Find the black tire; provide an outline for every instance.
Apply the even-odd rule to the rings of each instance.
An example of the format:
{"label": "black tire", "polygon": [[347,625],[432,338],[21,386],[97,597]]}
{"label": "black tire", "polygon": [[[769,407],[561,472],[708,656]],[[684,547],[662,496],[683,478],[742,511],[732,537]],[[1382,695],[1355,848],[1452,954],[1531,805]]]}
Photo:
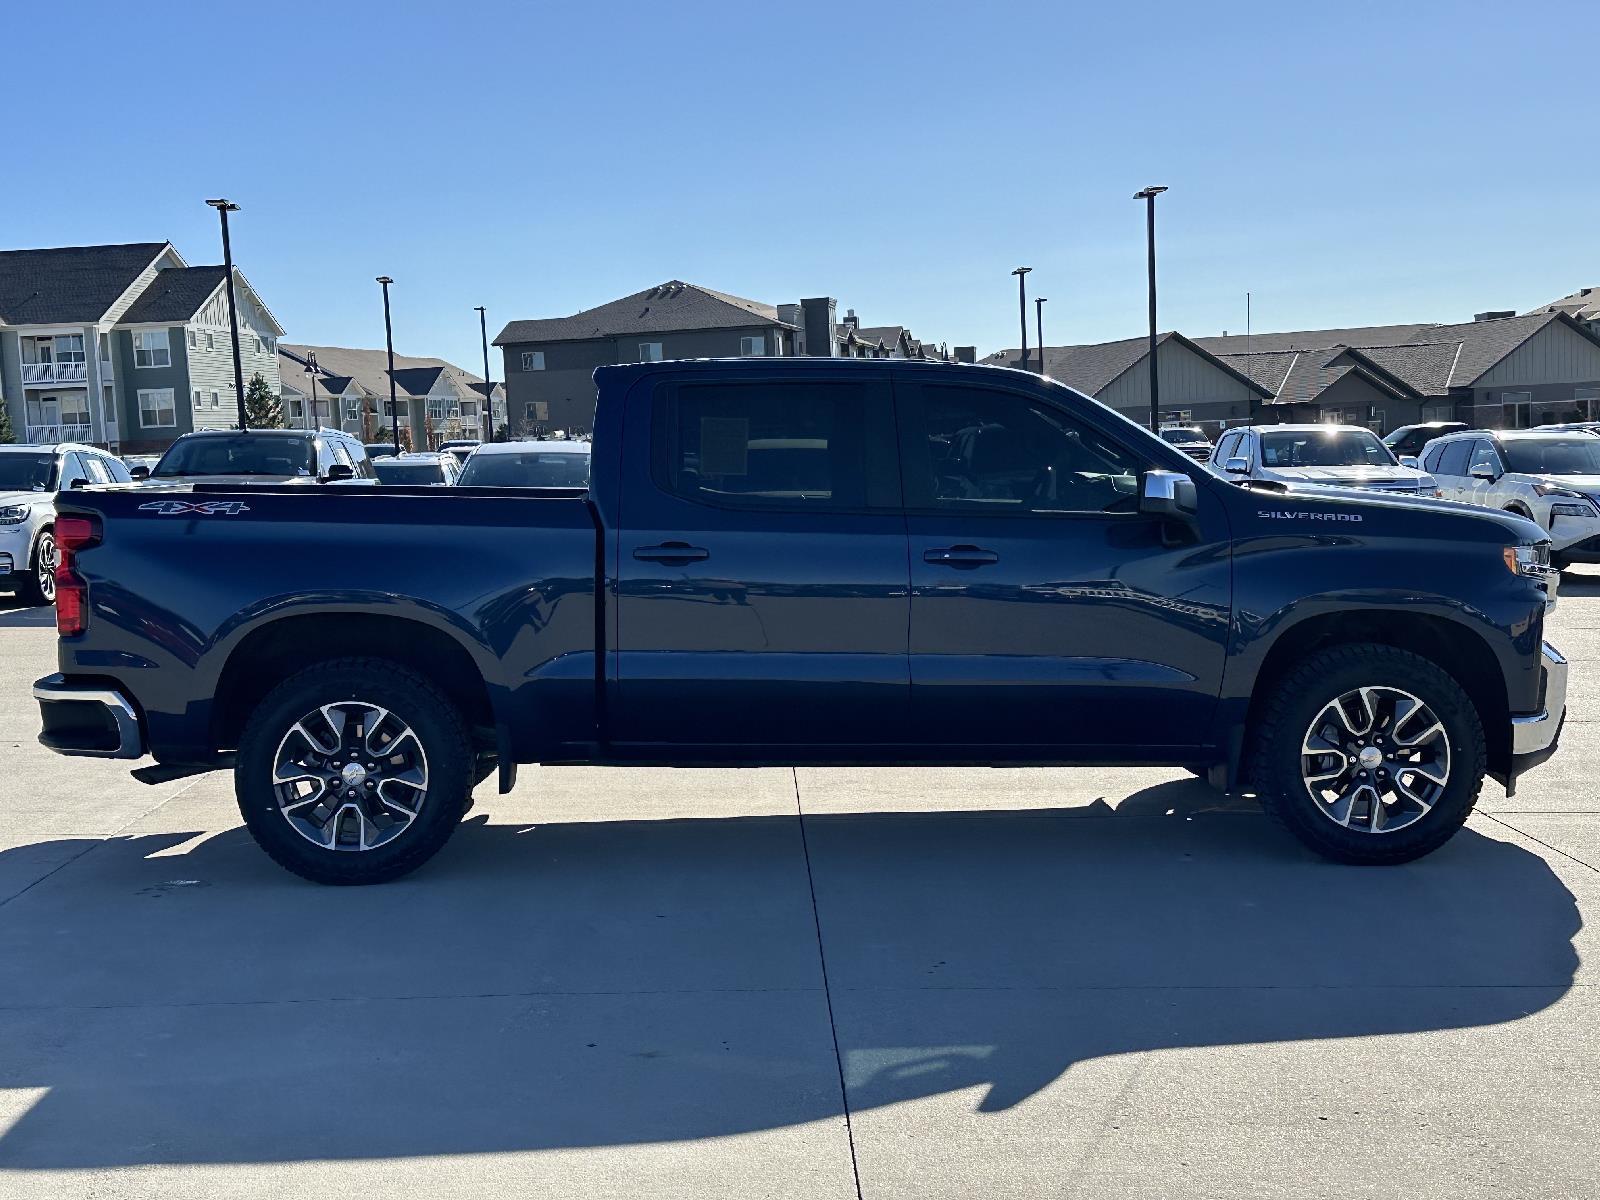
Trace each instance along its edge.
{"label": "black tire", "polygon": [[[1461,686],[1432,661],[1398,648],[1376,644],[1352,644],[1319,651],[1287,674],[1266,699],[1249,745],[1247,775],[1265,810],[1312,850],[1336,862],[1366,865],[1399,864],[1419,858],[1443,845],[1466,821],[1476,803],[1486,768],[1485,738],[1478,712]],[[1442,723],[1451,759],[1446,783],[1431,808],[1413,823],[1390,831],[1371,832],[1346,828],[1329,817],[1302,777],[1301,747],[1314,719],[1334,699],[1363,687],[1396,688],[1424,701]]]}
{"label": "black tire", "polygon": [[[276,862],[301,877],[323,884],[350,885],[386,882],[410,873],[436,854],[454,832],[469,802],[475,762],[466,726],[454,705],[427,680],[407,668],[380,658],[348,658],[321,663],[300,671],[274,688],[247,719],[235,765],[236,794],[241,814],[256,843]],[[410,824],[383,844],[360,850],[327,848],[313,843],[284,815],[273,777],[278,750],[296,724],[325,705],[342,703],[369,704],[386,709],[411,729],[425,756],[426,789]]]}
{"label": "black tire", "polygon": [[[36,605],[53,605],[55,593],[53,566],[57,553],[53,530],[47,528],[38,535],[30,558],[27,576],[18,589],[18,593],[25,603]],[[44,577],[44,571],[48,563],[52,573],[47,583]]]}

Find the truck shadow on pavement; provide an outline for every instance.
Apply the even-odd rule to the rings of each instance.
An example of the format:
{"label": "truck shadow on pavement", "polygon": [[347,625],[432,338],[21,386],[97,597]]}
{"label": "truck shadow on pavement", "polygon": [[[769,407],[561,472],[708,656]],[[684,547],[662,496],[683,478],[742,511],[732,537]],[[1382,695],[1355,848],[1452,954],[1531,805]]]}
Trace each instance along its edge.
{"label": "truck shadow on pavement", "polygon": [[[1183,781],[1085,808],[806,815],[804,834],[794,816],[512,825],[470,819],[440,858],[413,878],[376,889],[328,889],[300,883],[265,860],[242,831],[112,838],[0,906],[0,1089],[0,1170],[446,1155],[690,1140],[841,1118],[837,1041],[852,1112],[971,1088],[978,1114],[1011,1108],[1048,1086],[1071,1088],[1074,1063],[1140,1051],[1456,1030],[1516,1021],[1553,1005],[1573,984],[1580,919],[1573,896],[1539,856],[1468,829],[1428,860],[1396,869],[1347,869],[1316,861],[1255,812],[1221,811],[1212,792]],[[33,861],[68,861],[80,846],[28,846]],[[820,924],[830,991],[823,991],[816,932]]]}

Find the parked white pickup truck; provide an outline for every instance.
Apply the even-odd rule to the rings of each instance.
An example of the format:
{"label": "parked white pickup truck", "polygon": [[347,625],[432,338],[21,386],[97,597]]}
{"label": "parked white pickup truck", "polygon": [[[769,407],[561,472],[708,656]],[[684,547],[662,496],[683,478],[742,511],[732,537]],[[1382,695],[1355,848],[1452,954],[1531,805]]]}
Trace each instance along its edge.
{"label": "parked white pickup truck", "polygon": [[1444,436],[1427,445],[1422,463],[1436,481],[1440,497],[1510,511],[1532,519],[1551,534],[1552,564],[1562,568],[1576,562],[1600,562],[1600,438],[1588,433],[1539,430],[1478,430]]}

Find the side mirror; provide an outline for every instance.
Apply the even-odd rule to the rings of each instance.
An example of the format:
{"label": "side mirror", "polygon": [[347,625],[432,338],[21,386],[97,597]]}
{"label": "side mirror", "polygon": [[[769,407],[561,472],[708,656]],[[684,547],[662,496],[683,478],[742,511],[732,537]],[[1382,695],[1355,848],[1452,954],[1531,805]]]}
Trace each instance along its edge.
{"label": "side mirror", "polygon": [[71,480],[68,486],[70,490],[75,490],[87,487],[91,481],[85,477],[79,477]]}
{"label": "side mirror", "polygon": [[1492,483],[1498,480],[1499,474],[1489,465],[1477,465],[1472,468],[1470,473],[1472,478]]}
{"label": "side mirror", "polygon": [[1413,469],[1421,469],[1420,462],[1418,458],[1414,455],[1400,455],[1398,461],[1401,466]]}
{"label": "side mirror", "polygon": [[350,465],[342,463],[336,463],[330,466],[323,480],[330,483],[346,481],[354,478],[354,470]]}
{"label": "side mirror", "polygon": [[1244,474],[1249,474],[1251,469],[1249,459],[1242,457],[1231,457],[1224,463],[1224,470],[1229,473]]}
{"label": "side mirror", "polygon": [[1152,468],[1143,475],[1140,489],[1139,510],[1143,514],[1157,516],[1182,523],[1193,528],[1198,507],[1197,491],[1193,479],[1182,473]]}
{"label": "side mirror", "polygon": [[136,481],[142,481],[148,479],[151,473],[150,468],[143,465],[131,467],[129,472],[132,479]]}

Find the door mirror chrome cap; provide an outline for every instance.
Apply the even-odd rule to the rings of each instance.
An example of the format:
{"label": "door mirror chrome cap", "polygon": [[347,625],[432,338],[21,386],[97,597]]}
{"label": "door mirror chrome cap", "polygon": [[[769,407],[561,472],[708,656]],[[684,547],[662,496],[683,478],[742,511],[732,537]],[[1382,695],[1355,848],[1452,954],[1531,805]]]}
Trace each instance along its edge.
{"label": "door mirror chrome cap", "polygon": [[1182,473],[1164,470],[1149,470],[1143,476],[1140,497],[1140,511],[1146,514],[1188,520],[1199,510],[1195,484],[1190,477]]}
{"label": "door mirror chrome cap", "polygon": [[1420,469],[1420,460],[1414,455],[1401,455],[1398,460],[1401,466],[1413,469]]}
{"label": "door mirror chrome cap", "polygon": [[1235,456],[1227,459],[1224,465],[1224,471],[1231,473],[1248,474],[1251,468],[1248,458]]}
{"label": "door mirror chrome cap", "polygon": [[1493,483],[1500,477],[1491,467],[1485,466],[1479,466],[1472,469],[1471,474],[1472,478],[1486,481]]}

